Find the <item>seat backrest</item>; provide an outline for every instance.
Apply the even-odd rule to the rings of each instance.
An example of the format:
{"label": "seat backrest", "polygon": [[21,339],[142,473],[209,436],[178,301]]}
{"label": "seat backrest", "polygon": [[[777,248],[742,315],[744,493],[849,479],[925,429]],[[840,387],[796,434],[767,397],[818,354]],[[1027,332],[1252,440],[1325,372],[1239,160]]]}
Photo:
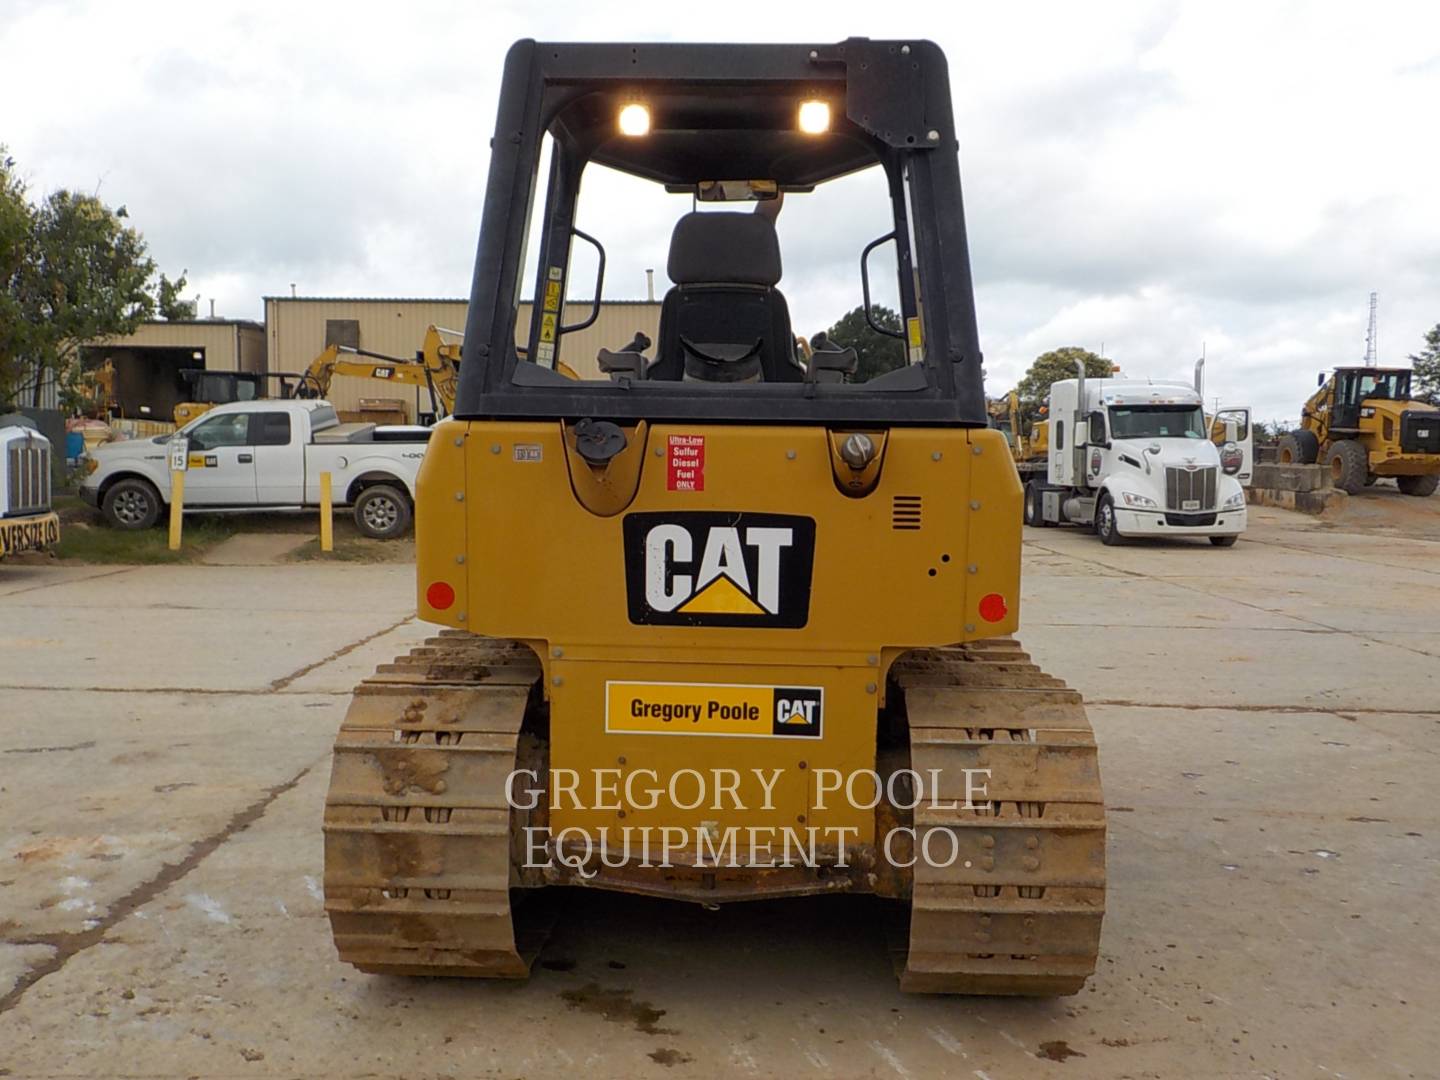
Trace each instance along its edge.
{"label": "seat backrest", "polygon": [[788,306],[775,286],[781,276],[780,250],[773,225],[767,218],[753,213],[695,212],[680,218],[673,231],[667,270],[674,285],[662,303],[656,357],[647,374],[648,379],[693,379],[718,382],[751,381],[802,381],[804,373],[795,358]]}

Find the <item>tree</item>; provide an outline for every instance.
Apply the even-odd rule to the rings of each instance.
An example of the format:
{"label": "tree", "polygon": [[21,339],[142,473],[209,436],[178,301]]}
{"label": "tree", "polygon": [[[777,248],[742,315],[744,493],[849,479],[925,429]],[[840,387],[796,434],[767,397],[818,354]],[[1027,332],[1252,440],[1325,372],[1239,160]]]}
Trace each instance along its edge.
{"label": "tree", "polygon": [[[867,324],[863,307],[857,307],[845,315],[826,331],[828,339],[837,346],[854,348],[858,355],[858,367],[852,381],[863,382],[905,365],[907,361],[905,342],[901,339],[878,333]],[[902,320],[897,312],[882,306],[874,306],[871,311],[872,318],[880,326],[898,333],[903,331]]]}
{"label": "tree", "polygon": [[79,345],[101,337],[131,334],[156,308],[149,282],[156,268],[138,231],[124,223],[129,214],[124,205],[113,211],[95,197],[63,190],[52,193],[37,209],[34,230],[34,251],[23,274],[22,309],[35,330],[30,352],[35,371],[31,404],[38,405],[46,373],[53,373],[63,393],[70,390],[78,378]]}
{"label": "tree", "polygon": [[1103,377],[1111,375],[1117,368],[1111,361],[1080,347],[1067,346],[1044,353],[1037,357],[1017,387],[1024,427],[1028,430],[1030,424],[1040,417],[1040,409],[1046,403],[1051,385],[1057,381],[1077,376],[1076,362],[1083,360],[1087,377]]}
{"label": "tree", "polygon": [[73,400],[79,376],[79,348],[85,341],[130,334],[159,307],[173,318],[182,310],[179,295],[187,283],[184,272],[174,281],[163,275],[155,283],[156,266],[139,231],[129,225],[126,207],[111,209],[94,196],[60,189],[33,205],[11,159],[0,146],[0,404],[41,403],[43,388],[53,377],[64,399]]}
{"label": "tree", "polygon": [[156,291],[156,307],[158,315],[167,321],[187,320],[196,318],[197,314],[194,302],[182,299],[182,295],[187,285],[188,270],[182,270],[180,277],[172,281],[162,271]]}
{"label": "tree", "polygon": [[1440,323],[1424,335],[1425,345],[1420,352],[1409,356],[1414,371],[1413,378],[1412,395],[1440,405]]}
{"label": "tree", "polygon": [[20,303],[20,279],[29,255],[33,222],[33,211],[27,199],[25,186],[14,170],[14,162],[0,145],[0,411],[18,395],[21,370],[18,358],[28,353],[27,330]]}

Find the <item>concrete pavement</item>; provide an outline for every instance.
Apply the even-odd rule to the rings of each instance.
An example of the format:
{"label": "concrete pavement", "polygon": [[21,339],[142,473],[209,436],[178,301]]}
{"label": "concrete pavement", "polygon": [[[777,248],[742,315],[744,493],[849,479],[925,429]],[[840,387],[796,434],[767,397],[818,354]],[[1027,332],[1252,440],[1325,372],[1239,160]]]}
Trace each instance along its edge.
{"label": "concrete pavement", "polygon": [[1431,1077],[1440,1054],[1440,942],[1429,919],[1440,863],[1440,819],[1433,777],[1440,737],[1440,503],[1436,530],[1403,537],[1344,531],[1283,511],[1253,510],[1253,530],[1232,550],[1182,543],[1112,549],[1073,529],[1027,530],[1022,639],[1043,667],[1085,692],[1100,742],[1110,815],[1110,891],[1100,971],[1080,996],[1052,1001],[910,997],[896,991],[872,902],[842,897],[706,910],[624,897],[568,893],[557,931],[527,985],[370,978],[336,962],[320,904],[320,819],[331,739],[355,681],[429,632],[414,620],[411,569],[392,565],[0,567],[0,1076],[590,1076],[1161,1077]]}

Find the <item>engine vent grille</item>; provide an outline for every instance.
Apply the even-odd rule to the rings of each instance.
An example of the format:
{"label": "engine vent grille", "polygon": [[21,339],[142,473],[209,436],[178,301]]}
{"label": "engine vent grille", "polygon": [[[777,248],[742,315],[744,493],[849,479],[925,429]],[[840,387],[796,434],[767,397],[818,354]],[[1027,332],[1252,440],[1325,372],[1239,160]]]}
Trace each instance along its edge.
{"label": "engine vent grille", "polygon": [[8,499],[8,514],[18,514],[49,510],[51,501],[50,478],[50,451],[46,443],[16,440],[11,442],[7,461]]}
{"label": "engine vent grille", "polygon": [[1214,466],[1189,469],[1171,466],[1166,469],[1166,510],[1182,513],[1197,513],[1212,512],[1217,509],[1217,470]]}
{"label": "engine vent grille", "polygon": [[892,498],[892,529],[897,530],[911,531],[920,529],[922,524],[922,496],[897,495]]}

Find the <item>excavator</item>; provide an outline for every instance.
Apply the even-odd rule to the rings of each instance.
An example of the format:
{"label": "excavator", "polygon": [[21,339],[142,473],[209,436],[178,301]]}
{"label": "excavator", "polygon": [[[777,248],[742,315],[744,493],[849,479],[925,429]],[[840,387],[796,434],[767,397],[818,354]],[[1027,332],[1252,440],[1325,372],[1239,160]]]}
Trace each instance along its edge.
{"label": "excavator", "polygon": [[[365,973],[523,979],[565,908],[599,889],[707,907],[783,898],[803,921],[815,897],[863,896],[883,909],[902,991],[1046,996],[1075,994],[1095,971],[1105,899],[1105,814],[1095,739],[1080,694],[1039,669],[1015,639],[1020,610],[1021,490],[1004,436],[988,424],[946,56],[929,41],[850,39],[834,44],[593,44],[516,42],[504,61],[455,410],[433,431],[417,484],[418,617],[444,629],[357,686],[335,740],[324,818],[324,904],[339,957]],[[870,313],[872,250],[893,244],[905,366],[858,381],[855,349],[826,339],[802,362],[785,299],[776,201],[825,200],[833,181],[869,168],[880,237],[853,237],[861,294]],[[601,302],[599,281],[571,282],[573,244],[604,245],[577,225],[582,178],[603,167],[655,185],[654,210],[676,204],[658,335],[599,350],[597,378],[566,374],[566,292]],[[517,347],[517,302],[529,288],[538,315]],[[865,220],[841,202],[836,221]]]}
{"label": "excavator", "polygon": [[411,361],[348,346],[330,345],[312,361],[305,372],[287,381],[284,397],[322,398],[327,396],[334,375],[343,375],[372,379],[396,384],[425,387],[429,393],[434,419],[442,419],[452,411],[455,400],[460,366],[463,334],[431,325],[427,330],[422,347]]}
{"label": "excavator", "polygon": [[334,376],[341,375],[378,380],[393,384],[423,387],[429,392],[432,419],[439,420],[450,414],[455,400],[462,348],[460,332],[429,326],[421,348],[411,360],[347,346],[331,345],[317,355],[304,372],[273,372],[262,374],[192,370],[181,371],[192,391],[191,399],[175,406],[174,423],[180,427],[219,404],[266,397],[262,390],[266,379],[276,380],[281,398],[326,398]]}

